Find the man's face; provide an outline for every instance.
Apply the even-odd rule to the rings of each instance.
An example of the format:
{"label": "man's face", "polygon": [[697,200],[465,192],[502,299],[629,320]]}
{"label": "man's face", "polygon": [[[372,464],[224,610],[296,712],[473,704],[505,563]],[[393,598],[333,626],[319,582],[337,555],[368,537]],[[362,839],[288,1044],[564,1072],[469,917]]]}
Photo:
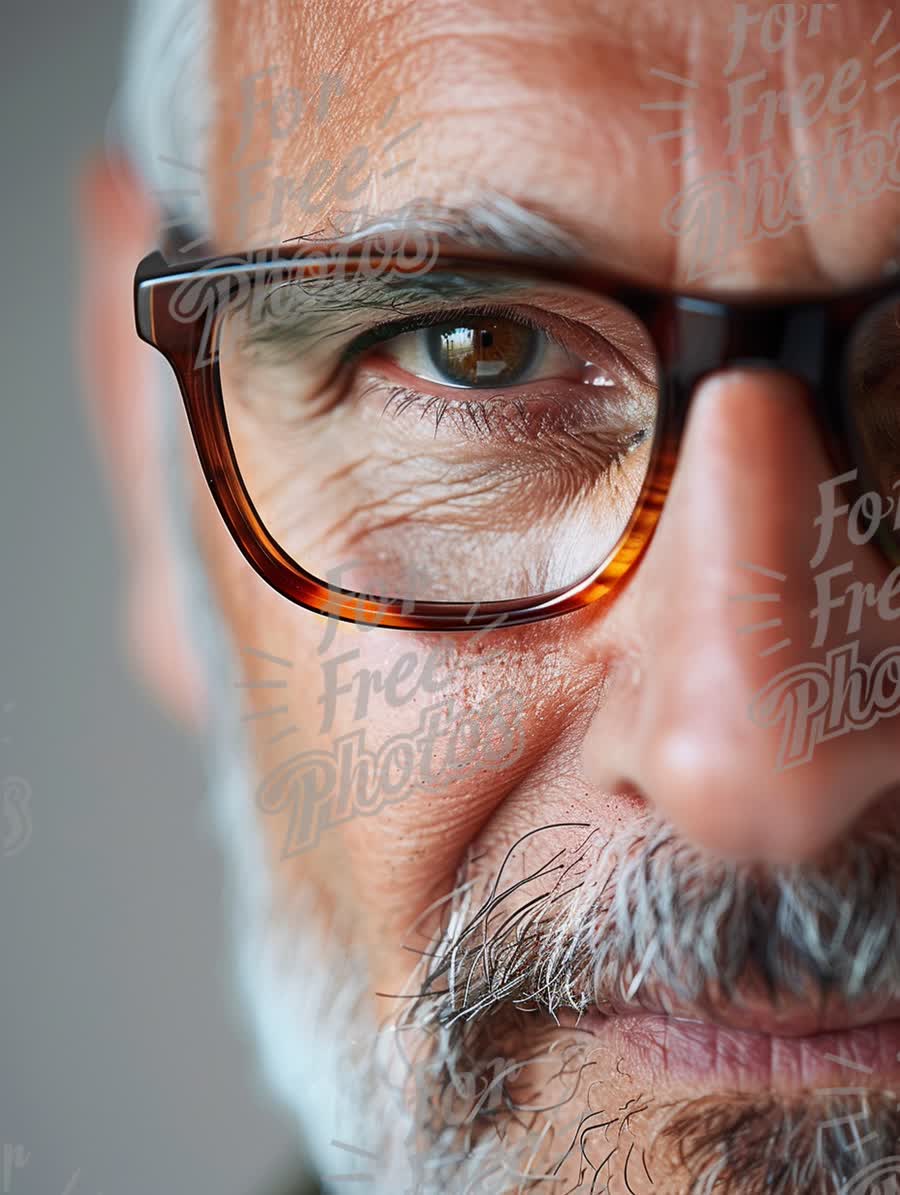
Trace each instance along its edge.
{"label": "man's face", "polygon": [[[328,942],[327,958],[304,957],[327,1006],[353,987],[347,1053],[379,1143],[364,1162],[318,1141],[333,1174],[367,1167],[392,1191],[392,1174],[427,1163],[419,1190],[499,1191],[535,1190],[833,1192],[897,1150],[900,965],[897,937],[898,721],[884,716],[820,742],[800,766],[778,766],[787,713],[761,726],[750,709],[765,684],[852,641],[866,663],[897,641],[887,602],[836,605],[813,648],[816,576],[850,562],[845,580],[880,593],[891,566],[839,516],[821,553],[822,510],[836,471],[801,385],[777,371],[733,369],[708,380],[695,396],[667,505],[646,555],[608,601],[522,628],[439,635],[341,623],[312,615],[267,588],[236,551],[198,479],[199,541],[240,660],[242,712],[254,771],[245,799],[265,844],[272,919],[289,940]],[[792,6],[765,6],[491,0],[476,4],[322,0],[314,6],[218,3],[213,58],[219,107],[213,127],[210,187],[215,244],[230,250],[340,227],[350,207],[377,217],[420,199],[453,213],[509,200],[580,245],[585,260],[654,285],[747,293],[834,290],[878,277],[896,249],[900,212],[896,183],[807,214],[797,184],[792,221],[769,214],[766,234],[739,232],[718,256],[708,248],[723,190],[709,181],[768,151],[764,171],[783,178],[796,161],[828,154],[831,134],[851,122],[887,137],[898,111],[897,60],[879,60],[899,39],[897,12],[880,3]],[[283,518],[300,562],[340,532],[328,510],[328,443],[307,452],[308,469],[291,476],[275,431],[236,411],[232,432],[255,468],[259,494]],[[304,806],[303,795],[341,786],[341,759],[379,758],[402,738],[434,766],[428,777],[361,807],[350,791]],[[520,532],[497,536],[494,569],[529,541],[524,512]],[[447,704],[457,720],[428,740],[429,712]],[[306,1039],[342,1031],[325,1015],[296,1029]],[[429,566],[420,520],[409,576]],[[785,689],[796,728],[810,690]],[[328,560],[353,572],[351,538]]]}

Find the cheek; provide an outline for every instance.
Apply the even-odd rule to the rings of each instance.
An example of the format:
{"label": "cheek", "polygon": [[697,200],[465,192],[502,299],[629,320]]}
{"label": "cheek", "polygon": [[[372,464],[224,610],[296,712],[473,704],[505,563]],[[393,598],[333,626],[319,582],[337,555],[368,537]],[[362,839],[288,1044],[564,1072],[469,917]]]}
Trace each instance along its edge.
{"label": "cheek", "polygon": [[[307,661],[304,675],[292,678],[292,694],[305,719],[295,784],[303,773],[315,791],[316,826],[303,837],[309,853],[340,863],[340,874],[366,893],[366,915],[380,919],[425,906],[436,888],[445,887],[457,870],[465,849],[500,802],[521,779],[527,734],[510,664],[498,659],[499,643],[465,652],[451,636],[430,640],[381,629],[365,629],[321,620],[326,651]],[[282,761],[299,747],[279,744]],[[270,771],[279,764],[270,750],[268,764]],[[515,654],[504,648],[502,657],[514,661]]]}
{"label": "cheek", "polygon": [[561,628],[542,626],[484,636],[476,645],[453,635],[431,637],[335,622],[293,606],[260,580],[228,538],[213,509],[204,537],[214,583],[229,626],[241,674],[238,704],[254,758],[256,778],[251,800],[266,841],[271,872],[287,889],[312,886],[370,922],[372,932],[398,942],[414,918],[451,886],[465,853],[510,795],[527,783],[529,772],[553,750],[554,720],[565,723],[561,696],[566,652]]}
{"label": "cheek", "polygon": [[530,765],[527,754],[529,735],[527,695],[517,677],[520,656],[513,643],[484,639],[478,650],[461,650],[452,636],[428,641],[391,633],[367,632],[360,652],[364,667],[387,677],[398,675],[402,666],[407,678],[400,684],[385,683],[383,692],[369,700],[365,725],[370,749],[384,751],[393,743],[411,745],[417,768],[411,782],[394,798],[383,799],[377,816],[364,823],[348,823],[347,834],[359,848],[361,867],[373,865],[422,902],[436,889],[445,890],[459,867],[464,852],[504,799],[520,784]]}

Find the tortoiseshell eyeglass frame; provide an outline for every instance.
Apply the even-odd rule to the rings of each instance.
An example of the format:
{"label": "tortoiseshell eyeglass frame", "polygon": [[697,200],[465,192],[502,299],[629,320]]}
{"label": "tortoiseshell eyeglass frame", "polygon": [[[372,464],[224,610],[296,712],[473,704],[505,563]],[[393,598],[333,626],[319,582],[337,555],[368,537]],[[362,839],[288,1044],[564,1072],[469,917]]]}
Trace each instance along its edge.
{"label": "tortoiseshell eyeglass frame", "polygon": [[[242,481],[227,427],[216,352],[203,354],[207,315],[201,304],[193,320],[172,313],[172,297],[187,281],[208,279],[224,302],[249,275],[288,269],[293,280],[322,276],[323,254],[346,275],[365,266],[386,275],[403,245],[388,246],[380,259],[352,244],[303,242],[240,255],[199,256],[172,264],[173,253],[152,252],[138,265],[133,286],[138,336],[162,352],[177,377],[200,462],[218,509],[238,547],[260,576],[282,596],[310,611],[346,621],[422,631],[457,631],[521,625],[573,612],[608,596],[639,561],[655,530],[671,482],[692,397],[703,378],[728,367],[776,368],[805,383],[827,450],[840,473],[858,469],[857,493],[869,488],[855,434],[847,418],[847,349],[858,322],[886,299],[900,299],[900,279],[895,277],[836,295],[713,297],[644,286],[599,269],[474,252],[442,243],[432,268],[498,271],[576,286],[622,305],[641,321],[656,350],[659,369],[659,406],[648,471],[632,517],[614,550],[588,575],[570,587],[526,599],[480,603],[422,602],[403,596],[381,598],[326,584],[289,556],[268,533]],[[890,560],[899,558],[891,535],[879,530],[880,545]]]}

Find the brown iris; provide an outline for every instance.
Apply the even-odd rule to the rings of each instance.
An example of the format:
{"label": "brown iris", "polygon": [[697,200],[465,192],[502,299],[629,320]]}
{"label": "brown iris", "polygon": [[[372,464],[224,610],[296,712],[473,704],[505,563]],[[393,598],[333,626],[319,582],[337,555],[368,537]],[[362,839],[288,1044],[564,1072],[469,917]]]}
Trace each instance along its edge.
{"label": "brown iris", "polygon": [[538,348],[538,335],[528,327],[506,319],[476,318],[463,323],[442,324],[427,330],[427,346],[432,362],[448,383],[463,386],[504,386],[522,379],[534,362]]}

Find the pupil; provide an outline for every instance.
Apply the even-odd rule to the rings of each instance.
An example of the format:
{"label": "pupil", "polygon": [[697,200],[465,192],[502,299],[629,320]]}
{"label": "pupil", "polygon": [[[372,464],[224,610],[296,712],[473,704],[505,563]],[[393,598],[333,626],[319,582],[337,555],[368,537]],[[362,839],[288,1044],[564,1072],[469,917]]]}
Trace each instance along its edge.
{"label": "pupil", "polygon": [[509,320],[485,318],[473,320],[466,324],[442,324],[427,330],[427,347],[430,358],[437,371],[448,383],[468,387],[506,386],[524,377],[532,365],[537,354],[538,335],[529,328]]}

